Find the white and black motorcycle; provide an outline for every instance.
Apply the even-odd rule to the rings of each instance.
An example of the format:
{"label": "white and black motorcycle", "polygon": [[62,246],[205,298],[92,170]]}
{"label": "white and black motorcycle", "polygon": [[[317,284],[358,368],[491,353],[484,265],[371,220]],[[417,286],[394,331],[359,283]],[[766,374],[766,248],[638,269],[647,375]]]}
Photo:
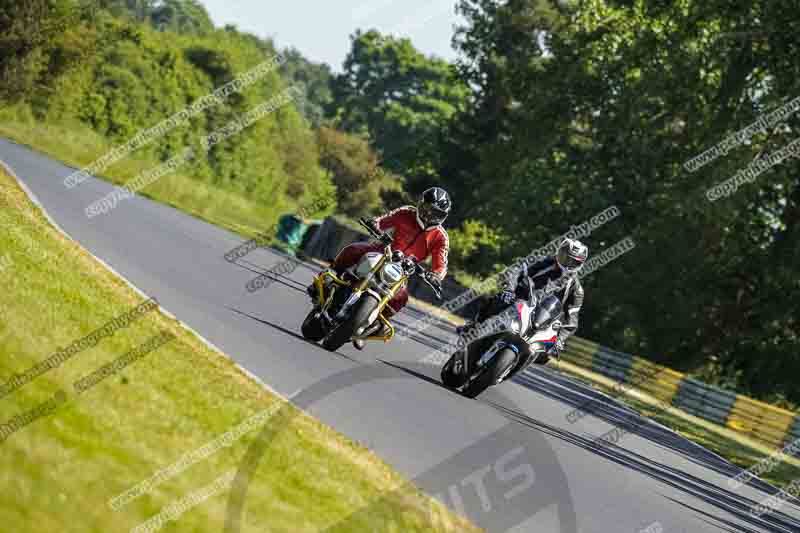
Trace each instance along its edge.
{"label": "white and black motorcycle", "polygon": [[562,314],[562,304],[559,298],[552,294],[537,297],[532,288],[528,299],[517,299],[509,309],[502,313],[504,325],[501,330],[470,342],[467,346],[452,355],[442,368],[441,377],[443,384],[458,391],[465,396],[475,398],[489,387],[507,380],[541,358],[548,356],[555,344],[560,330],[571,326],[562,324],[560,318]]}

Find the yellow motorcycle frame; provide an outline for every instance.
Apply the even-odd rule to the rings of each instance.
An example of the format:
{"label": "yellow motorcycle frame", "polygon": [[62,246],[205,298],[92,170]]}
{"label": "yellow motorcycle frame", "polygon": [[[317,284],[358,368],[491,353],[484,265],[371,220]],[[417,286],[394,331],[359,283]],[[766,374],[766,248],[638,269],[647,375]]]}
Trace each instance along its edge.
{"label": "yellow motorcycle frame", "polygon": [[327,310],[331,303],[335,290],[326,290],[325,278],[330,278],[331,286],[335,285],[352,288],[352,294],[359,298],[362,293],[369,291],[380,299],[377,308],[378,318],[388,329],[388,335],[371,335],[364,337],[355,335],[352,339],[389,342],[395,334],[395,329],[384,314],[384,309],[388,303],[407,282],[409,278],[408,272],[404,268],[402,277],[396,283],[392,284],[386,294],[382,295],[369,288],[370,282],[377,276],[387,262],[391,260],[392,251],[390,246],[386,246],[382,256],[371,268],[368,275],[359,280],[356,286],[349,282],[340,278],[329,270],[324,270],[313,280],[317,291],[316,304],[323,310]]}
{"label": "yellow motorcycle frame", "polygon": [[[395,336],[395,330],[386,315],[387,305],[407,283],[411,276],[419,275],[424,282],[432,288],[437,298],[441,299],[441,287],[436,277],[431,278],[429,271],[422,267],[413,256],[405,256],[402,252],[391,248],[392,238],[364,218],[359,221],[384,247],[383,252],[367,252],[357,264],[349,269],[355,279],[345,276],[341,277],[327,269],[314,278],[314,307],[307,315],[301,326],[303,337],[314,342],[322,341],[322,346],[329,351],[335,351],[348,341],[380,341],[387,342]],[[338,298],[339,291],[347,291]],[[329,314],[335,308],[335,314]],[[376,335],[379,330],[382,334]]]}

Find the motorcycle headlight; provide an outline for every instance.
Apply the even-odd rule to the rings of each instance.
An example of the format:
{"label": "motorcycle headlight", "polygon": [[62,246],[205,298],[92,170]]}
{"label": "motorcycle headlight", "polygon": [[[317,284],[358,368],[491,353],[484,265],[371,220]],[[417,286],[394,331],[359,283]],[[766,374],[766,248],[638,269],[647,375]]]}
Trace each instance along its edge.
{"label": "motorcycle headlight", "polygon": [[513,332],[517,334],[519,334],[521,330],[521,323],[519,319],[517,318],[513,318],[509,321],[508,325],[509,329]]}
{"label": "motorcycle headlight", "polygon": [[383,282],[390,286],[395,284],[399,282],[402,278],[404,274],[402,268],[398,264],[392,263],[388,263],[382,268],[381,273],[381,278]]}

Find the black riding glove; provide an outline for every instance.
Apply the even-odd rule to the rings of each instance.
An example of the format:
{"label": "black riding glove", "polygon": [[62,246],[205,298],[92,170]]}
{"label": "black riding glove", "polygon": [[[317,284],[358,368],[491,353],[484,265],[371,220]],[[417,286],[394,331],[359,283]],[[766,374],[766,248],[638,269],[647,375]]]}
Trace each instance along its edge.
{"label": "black riding glove", "polygon": [[513,303],[515,299],[515,293],[510,290],[505,290],[498,294],[498,301],[505,305],[509,305]]}

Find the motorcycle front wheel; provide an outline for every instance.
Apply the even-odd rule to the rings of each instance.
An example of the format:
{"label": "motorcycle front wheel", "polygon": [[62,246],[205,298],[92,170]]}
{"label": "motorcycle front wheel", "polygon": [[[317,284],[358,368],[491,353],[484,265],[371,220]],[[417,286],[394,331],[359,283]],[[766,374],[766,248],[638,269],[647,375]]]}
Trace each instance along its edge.
{"label": "motorcycle front wheel", "polygon": [[456,358],[462,356],[460,351],[452,355],[442,368],[440,375],[442,383],[447,387],[452,388],[456,388],[464,384],[465,378],[461,375],[457,375],[453,373],[453,369]]}
{"label": "motorcycle front wheel", "polygon": [[308,314],[301,326],[301,332],[304,338],[313,342],[317,342],[323,339],[325,335],[325,331],[322,323],[322,319],[318,314],[316,308],[313,308]]}
{"label": "motorcycle front wheel", "polygon": [[379,304],[378,300],[369,294],[363,294],[360,300],[354,304],[349,317],[333,329],[323,341],[322,346],[329,351],[335,351],[348,342],[359,328],[367,326],[367,322],[370,315]]}
{"label": "motorcycle front wheel", "polygon": [[488,364],[478,371],[480,374],[466,386],[461,394],[469,398],[475,398],[489,387],[497,383],[510,367],[515,364],[517,356],[510,348],[504,348],[497,353]]}

